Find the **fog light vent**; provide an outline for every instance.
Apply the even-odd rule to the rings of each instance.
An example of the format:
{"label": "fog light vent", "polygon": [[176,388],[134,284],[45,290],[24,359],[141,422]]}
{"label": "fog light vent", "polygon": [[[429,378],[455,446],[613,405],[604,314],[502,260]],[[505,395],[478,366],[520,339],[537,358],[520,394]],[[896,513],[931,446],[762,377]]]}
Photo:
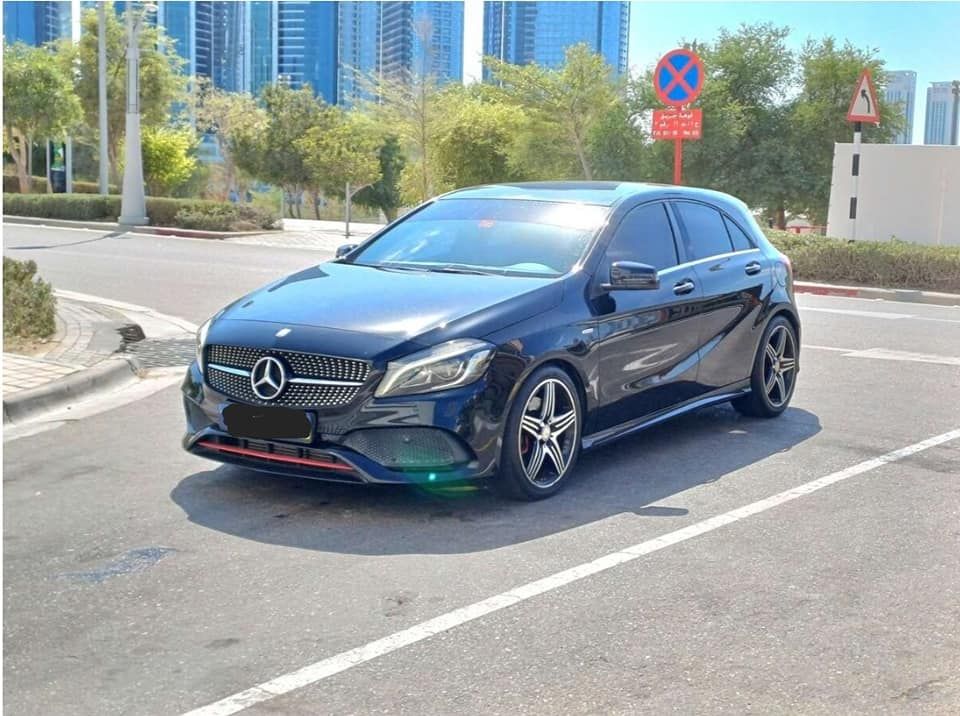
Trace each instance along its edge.
{"label": "fog light vent", "polygon": [[410,469],[449,468],[469,461],[470,457],[467,451],[454,436],[440,429],[423,427],[413,428],[383,428],[359,430],[351,433],[344,440],[344,445],[389,468]]}

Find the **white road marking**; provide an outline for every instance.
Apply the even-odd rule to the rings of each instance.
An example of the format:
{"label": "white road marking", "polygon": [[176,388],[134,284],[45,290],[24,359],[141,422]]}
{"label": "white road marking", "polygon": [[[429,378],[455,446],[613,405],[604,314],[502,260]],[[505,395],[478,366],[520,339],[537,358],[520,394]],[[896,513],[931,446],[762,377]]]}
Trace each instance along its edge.
{"label": "white road marking", "polygon": [[313,663],[191,711],[184,716],[228,716],[252,706],[310,685],[359,665],[495,612],[668,547],[694,538],[838,483],[956,439],[960,437],[960,429],[954,429],[806,483],[766,498],[582,564],[460,608],[369,643]]}
{"label": "white road marking", "polygon": [[183,332],[190,333],[195,333],[198,328],[196,324],[181,318],[160,312],[148,307],[68,290],[56,289],[54,294],[69,300],[97,304],[112,308],[136,318],[141,327],[148,338],[168,337],[172,335],[178,335]]}
{"label": "white road marking", "polygon": [[918,362],[960,366],[960,357],[927,354],[881,348],[862,349],[851,349],[828,346],[802,344],[802,349],[808,349],[838,352],[844,354],[844,357],[861,358],[868,358],[892,361]]}
{"label": "white road marking", "polygon": [[872,305],[895,306],[903,306],[909,309],[915,309],[919,306],[928,309],[946,310],[955,312],[960,310],[960,306],[928,303],[919,304],[914,301],[895,300],[886,298],[869,298],[848,296],[823,295],[804,293],[796,293],[797,304],[803,309],[808,308],[807,304],[821,299],[847,301],[868,303]]}
{"label": "white road marking", "polygon": [[876,311],[866,311],[851,309],[821,308],[819,307],[801,306],[801,315],[808,312],[816,312],[825,313],[891,320],[909,319],[914,320],[928,321],[946,323],[960,324],[960,319],[936,318],[910,314]]}

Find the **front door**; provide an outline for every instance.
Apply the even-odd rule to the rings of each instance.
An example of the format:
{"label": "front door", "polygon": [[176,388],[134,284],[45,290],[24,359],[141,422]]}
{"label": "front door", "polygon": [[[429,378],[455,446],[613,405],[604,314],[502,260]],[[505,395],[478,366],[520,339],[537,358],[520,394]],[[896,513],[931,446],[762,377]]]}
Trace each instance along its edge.
{"label": "front door", "polygon": [[671,220],[663,203],[655,202],[637,207],[626,215],[617,229],[596,278],[606,283],[611,263],[618,261],[633,261],[654,266],[659,272],[660,288],[647,290],[611,290],[597,301],[599,316],[597,330],[599,411],[595,428],[598,432],[655,413],[696,396],[698,364],[699,308],[702,292],[694,270],[688,265],[681,265]]}

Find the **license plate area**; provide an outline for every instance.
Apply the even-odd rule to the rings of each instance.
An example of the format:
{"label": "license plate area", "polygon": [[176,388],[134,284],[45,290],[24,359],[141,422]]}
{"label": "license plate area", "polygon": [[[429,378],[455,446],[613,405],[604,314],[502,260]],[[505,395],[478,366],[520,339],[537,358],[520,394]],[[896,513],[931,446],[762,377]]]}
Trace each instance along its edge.
{"label": "license plate area", "polygon": [[230,435],[240,438],[279,439],[306,441],[312,440],[314,431],[314,423],[312,415],[305,411],[282,407],[258,406],[239,404],[228,404],[222,410],[223,424]]}

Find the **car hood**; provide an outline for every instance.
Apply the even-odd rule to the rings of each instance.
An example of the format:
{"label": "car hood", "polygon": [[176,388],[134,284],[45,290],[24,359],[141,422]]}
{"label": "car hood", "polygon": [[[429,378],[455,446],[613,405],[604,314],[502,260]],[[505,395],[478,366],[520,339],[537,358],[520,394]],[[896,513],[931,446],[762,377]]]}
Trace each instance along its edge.
{"label": "car hood", "polygon": [[309,327],[328,331],[364,334],[381,347],[411,342],[427,346],[456,337],[481,337],[555,307],[562,297],[562,282],[557,279],[394,270],[340,263],[327,263],[301,271],[256,291],[233,303],[219,315],[217,321],[241,321]]}

